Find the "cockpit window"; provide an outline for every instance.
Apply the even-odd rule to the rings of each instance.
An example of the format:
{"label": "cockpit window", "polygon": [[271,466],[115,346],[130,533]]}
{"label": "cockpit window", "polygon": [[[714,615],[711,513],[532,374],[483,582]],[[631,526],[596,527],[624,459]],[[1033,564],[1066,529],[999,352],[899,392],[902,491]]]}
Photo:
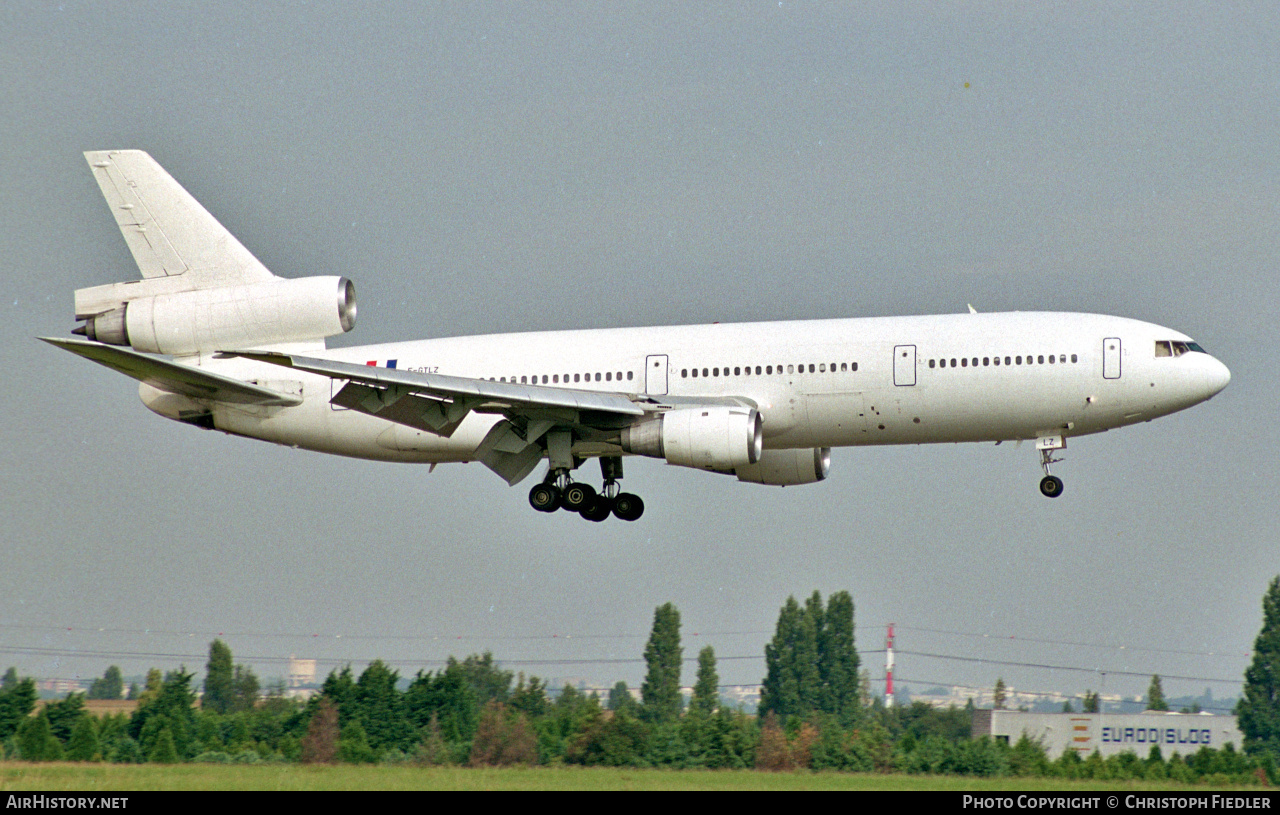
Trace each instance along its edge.
{"label": "cockpit window", "polygon": [[1155,357],[1177,357],[1189,352],[1206,353],[1202,347],[1196,343],[1192,342],[1172,341],[1155,341]]}

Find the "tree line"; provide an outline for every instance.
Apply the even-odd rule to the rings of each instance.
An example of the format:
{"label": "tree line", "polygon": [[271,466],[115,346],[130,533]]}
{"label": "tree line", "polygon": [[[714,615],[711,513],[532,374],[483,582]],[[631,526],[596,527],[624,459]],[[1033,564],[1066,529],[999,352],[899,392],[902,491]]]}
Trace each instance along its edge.
{"label": "tree line", "polygon": [[[1204,748],[1189,756],[1159,754],[1081,757],[1071,751],[1051,761],[1042,746],[1025,738],[1013,745],[971,735],[972,707],[940,709],[923,703],[887,708],[870,696],[854,647],[853,602],[847,592],[785,602],[765,652],[766,670],[756,716],[721,702],[714,649],[702,648],[689,700],[681,692],[680,612],[670,603],[657,607],[644,653],[646,671],[637,699],[622,681],[603,699],[568,685],[554,691],[538,678],[503,670],[489,652],[449,659],[440,671],[419,671],[407,681],[380,659],[356,675],[350,666],[330,672],[317,695],[304,702],[286,697],[280,684],[262,694],[253,671],[235,663],[225,642],[212,642],[201,695],[185,667],[165,674],[151,670],[132,714],[89,715],[82,693],[37,708],[34,682],[10,669],[0,681],[0,757],[30,761],[402,763],[466,765],[559,764],[688,768],[742,768],[1119,778],[1213,779],[1216,783],[1277,781],[1275,752],[1280,746],[1280,714],[1276,713],[1280,658],[1280,581],[1277,577],[1264,600],[1264,625],[1239,711],[1245,750]],[[112,666],[94,687],[101,693],[122,693],[118,667]]]}

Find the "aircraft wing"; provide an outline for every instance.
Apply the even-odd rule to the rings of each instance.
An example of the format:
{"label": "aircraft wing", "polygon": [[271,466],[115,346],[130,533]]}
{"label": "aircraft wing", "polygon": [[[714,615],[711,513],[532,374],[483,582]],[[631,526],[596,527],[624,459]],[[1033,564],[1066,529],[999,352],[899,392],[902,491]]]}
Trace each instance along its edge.
{"label": "aircraft wing", "polygon": [[512,383],[376,367],[276,352],[234,351],[224,353],[326,376],[346,383],[330,401],[334,404],[441,436],[450,437],[469,412],[500,414],[507,419],[496,424],[477,449],[476,458],[513,485],[526,476],[543,458],[544,448],[538,441],[554,427],[571,427],[579,438],[602,442],[647,414],[670,409],[671,402],[658,402],[647,396]]}
{"label": "aircraft wing", "polygon": [[297,406],[303,401],[298,397],[275,391],[246,382],[126,349],[87,340],[52,338],[39,338],[46,342],[117,371],[161,390],[194,398],[239,404],[270,406]]}

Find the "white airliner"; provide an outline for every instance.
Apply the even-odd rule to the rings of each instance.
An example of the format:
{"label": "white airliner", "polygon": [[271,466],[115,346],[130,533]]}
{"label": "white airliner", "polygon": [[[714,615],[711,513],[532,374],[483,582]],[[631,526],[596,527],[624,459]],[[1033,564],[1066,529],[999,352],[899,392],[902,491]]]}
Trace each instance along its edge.
{"label": "white airliner", "polygon": [[[825,479],[833,446],[1034,440],[1044,474],[1039,490],[1050,498],[1062,494],[1062,481],[1049,471],[1068,438],[1151,420],[1210,399],[1229,383],[1230,371],[1186,335],[1157,325],[1124,318],[1074,313],[988,313],[565,331],[448,338],[328,350],[324,339],[351,329],[357,312],[353,284],[344,277],[276,278],[144,151],[103,151],[85,154],[144,279],[75,291],[75,313],[83,339],[49,338],[45,341],[138,379],[142,403],[161,416],[209,429],[313,450],[368,459],[431,463],[479,461],[514,486],[547,459],[546,475],[528,494],[535,510],[572,510],[593,521],[640,518],[643,501],[618,489],[624,455],[643,455],[760,484],[795,485]],[[600,492],[572,476],[588,458],[598,458],[604,481]]]}

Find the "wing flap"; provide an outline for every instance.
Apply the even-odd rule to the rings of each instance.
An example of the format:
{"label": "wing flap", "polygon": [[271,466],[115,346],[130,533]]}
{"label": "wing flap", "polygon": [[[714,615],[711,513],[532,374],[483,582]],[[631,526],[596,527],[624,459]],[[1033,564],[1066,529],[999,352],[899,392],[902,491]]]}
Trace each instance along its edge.
{"label": "wing flap", "polygon": [[302,403],[301,398],[182,364],[139,353],[131,350],[86,340],[51,338],[39,338],[50,344],[124,374],[161,390],[193,398],[238,404],[269,406],[295,406]]}

